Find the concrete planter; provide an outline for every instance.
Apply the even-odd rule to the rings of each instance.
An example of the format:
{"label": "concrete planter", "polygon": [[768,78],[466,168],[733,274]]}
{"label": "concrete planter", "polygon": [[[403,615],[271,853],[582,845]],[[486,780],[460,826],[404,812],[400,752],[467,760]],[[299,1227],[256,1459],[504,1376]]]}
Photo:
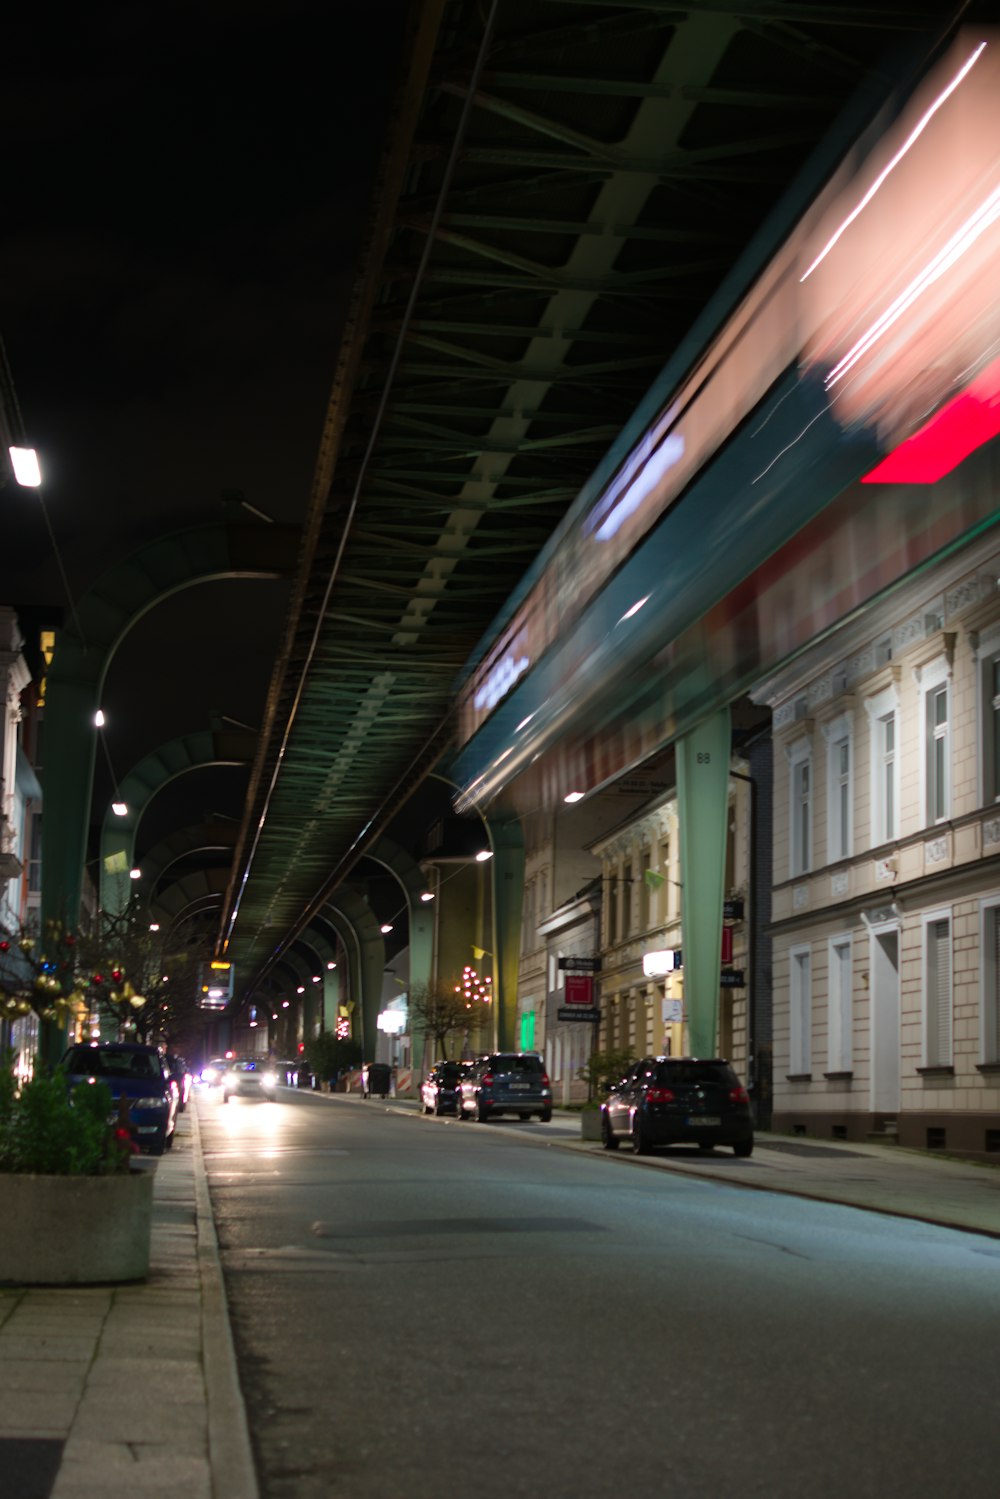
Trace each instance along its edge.
{"label": "concrete planter", "polygon": [[580,1117],[581,1123],[581,1139],[588,1141],[601,1141],[601,1113],[599,1109],[585,1109],[581,1111]]}
{"label": "concrete planter", "polygon": [[113,1176],[39,1176],[0,1173],[0,1283],[64,1285],[91,1284],[142,1279],[149,1273],[154,1173],[144,1170]]}

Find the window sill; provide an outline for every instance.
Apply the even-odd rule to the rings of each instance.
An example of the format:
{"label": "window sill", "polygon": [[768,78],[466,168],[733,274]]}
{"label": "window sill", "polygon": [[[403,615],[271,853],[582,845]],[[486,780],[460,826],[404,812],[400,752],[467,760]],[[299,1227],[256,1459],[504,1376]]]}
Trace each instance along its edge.
{"label": "window sill", "polygon": [[976,1069],[980,1074],[987,1075],[1000,1075],[1000,1061],[995,1061],[976,1065]]}
{"label": "window sill", "polygon": [[919,1067],[915,1069],[918,1074],[924,1077],[954,1077],[954,1065],[942,1065],[937,1066]]}
{"label": "window sill", "polygon": [[853,1070],[847,1070],[845,1071],[837,1071],[825,1072],[823,1075],[826,1080],[834,1081],[849,1080],[853,1079]]}
{"label": "window sill", "polygon": [[811,1072],[806,1073],[794,1074],[786,1074],[786,1081],[792,1082],[807,1081],[812,1081],[812,1076]]}

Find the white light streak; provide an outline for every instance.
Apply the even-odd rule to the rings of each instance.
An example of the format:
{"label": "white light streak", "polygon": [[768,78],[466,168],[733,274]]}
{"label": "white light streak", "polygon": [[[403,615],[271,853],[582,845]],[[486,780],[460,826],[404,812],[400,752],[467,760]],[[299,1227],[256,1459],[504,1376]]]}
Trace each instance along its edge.
{"label": "white light streak", "polygon": [[943,247],[897,297],[828,374],[825,382],[828,389],[844,376],[878,340],[885,334],[925,291],[944,275],[1000,217],[1000,186],[997,186]]}
{"label": "white light streak", "polygon": [[879,175],[857,205],[842,223],[823,249],[799,280],[801,285],[828,255],[842,236],[876,194],[890,174],[913,146],[933,117],[964,79],[986,47],[986,43],[982,42],[968,59],[955,77],[927,110],[896,154]]}

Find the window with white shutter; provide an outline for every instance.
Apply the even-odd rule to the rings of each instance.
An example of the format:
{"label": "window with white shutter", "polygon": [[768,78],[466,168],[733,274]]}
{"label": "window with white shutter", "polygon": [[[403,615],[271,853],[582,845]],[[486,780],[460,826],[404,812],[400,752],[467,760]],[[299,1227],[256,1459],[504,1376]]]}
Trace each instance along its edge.
{"label": "window with white shutter", "polygon": [[791,949],[790,956],[789,1073],[793,1075],[808,1074],[811,1070],[811,956],[809,947]]}
{"label": "window with white shutter", "polygon": [[952,974],[951,921],[949,916],[933,916],[925,920],[925,1064],[929,1067],[952,1065]]}
{"label": "window with white shutter", "polygon": [[982,1061],[986,1064],[1000,1064],[1000,902],[983,902],[981,933],[981,979]]}
{"label": "window with white shutter", "polygon": [[832,1073],[850,1072],[852,1068],[852,981],[851,940],[849,936],[830,940],[829,947],[828,1041],[828,1071]]}

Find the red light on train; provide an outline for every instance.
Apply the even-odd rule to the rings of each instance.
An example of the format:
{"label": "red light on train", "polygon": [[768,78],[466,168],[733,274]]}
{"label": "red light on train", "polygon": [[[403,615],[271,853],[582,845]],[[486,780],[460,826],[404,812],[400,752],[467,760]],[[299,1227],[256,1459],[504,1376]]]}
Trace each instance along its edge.
{"label": "red light on train", "polygon": [[1000,434],[1000,360],[994,360],[959,394],[946,403],[927,423],[901,444],[860,481],[866,484],[928,484],[936,482],[956,467],[977,448]]}

